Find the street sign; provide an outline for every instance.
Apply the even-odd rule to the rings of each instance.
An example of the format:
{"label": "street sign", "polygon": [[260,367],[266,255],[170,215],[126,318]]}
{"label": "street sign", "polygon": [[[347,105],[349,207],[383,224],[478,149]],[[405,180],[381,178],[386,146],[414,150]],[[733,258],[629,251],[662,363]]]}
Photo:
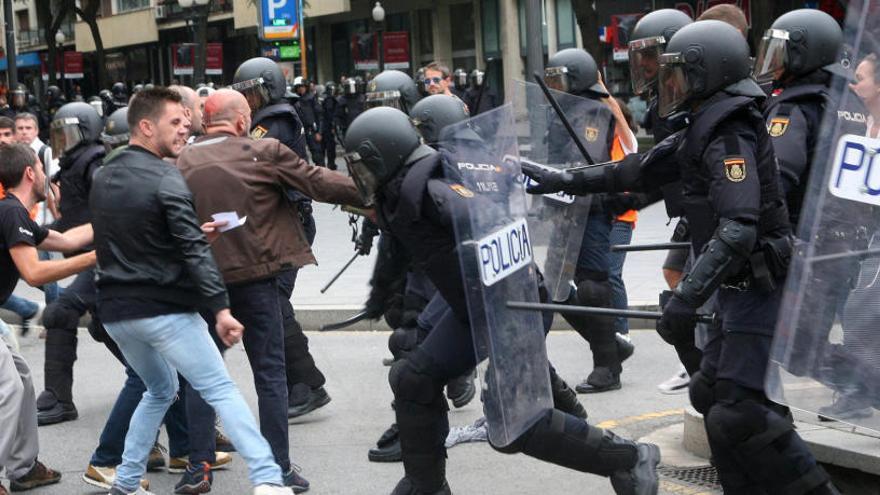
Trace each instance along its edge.
{"label": "street sign", "polygon": [[265,41],[270,41],[293,40],[299,38],[299,0],[261,0],[256,4],[258,5],[259,29],[259,38]]}

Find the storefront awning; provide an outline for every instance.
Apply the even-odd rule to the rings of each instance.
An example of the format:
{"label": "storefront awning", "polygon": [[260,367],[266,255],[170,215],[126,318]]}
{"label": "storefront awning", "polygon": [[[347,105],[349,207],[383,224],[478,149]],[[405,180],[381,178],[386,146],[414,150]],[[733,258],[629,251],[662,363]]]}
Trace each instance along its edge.
{"label": "storefront awning", "polygon": [[[16,66],[19,68],[36,66],[40,66],[41,62],[38,52],[29,52],[27,53],[21,53],[16,56]],[[5,71],[7,68],[7,58],[5,57],[0,58],[0,71]]]}

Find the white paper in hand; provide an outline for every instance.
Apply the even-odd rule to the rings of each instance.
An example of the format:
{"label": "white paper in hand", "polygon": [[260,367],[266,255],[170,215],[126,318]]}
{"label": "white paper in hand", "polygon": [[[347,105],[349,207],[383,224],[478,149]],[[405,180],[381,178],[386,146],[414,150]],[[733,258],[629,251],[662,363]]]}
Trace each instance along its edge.
{"label": "white paper in hand", "polygon": [[219,232],[226,232],[246,224],[247,216],[239,218],[237,212],[232,211],[230,212],[223,212],[212,214],[212,219],[216,222],[226,222],[225,226],[219,228]]}

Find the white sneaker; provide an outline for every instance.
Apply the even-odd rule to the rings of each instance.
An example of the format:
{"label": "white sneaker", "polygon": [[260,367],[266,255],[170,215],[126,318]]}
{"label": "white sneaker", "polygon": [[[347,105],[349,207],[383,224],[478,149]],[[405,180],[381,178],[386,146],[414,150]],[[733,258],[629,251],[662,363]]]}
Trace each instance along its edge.
{"label": "white sneaker", "polygon": [[292,495],[294,494],[293,490],[289,487],[273,485],[263,484],[255,487],[252,495]]}
{"label": "white sneaker", "polygon": [[690,377],[683,365],[675,375],[662,383],[658,385],[658,389],[664,394],[672,395],[686,393],[688,390],[688,386],[690,381]]}
{"label": "white sneaker", "polygon": [[447,449],[453,446],[461,443],[476,442],[484,442],[488,441],[487,427],[485,417],[480,417],[474,424],[470,425],[452,427],[449,432],[444,445]]}

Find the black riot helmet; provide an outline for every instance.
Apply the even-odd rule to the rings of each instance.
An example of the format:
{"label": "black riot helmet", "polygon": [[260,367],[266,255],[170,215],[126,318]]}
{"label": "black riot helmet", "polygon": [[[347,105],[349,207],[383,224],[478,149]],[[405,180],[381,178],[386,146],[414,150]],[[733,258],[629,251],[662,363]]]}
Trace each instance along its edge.
{"label": "black riot helmet", "polygon": [[628,47],[629,51],[629,63],[633,93],[638,94],[643,94],[655,85],[659,68],[658,58],[665,50],[665,46],[674,34],[683,27],[693,22],[690,16],[677,9],[660,9],[647,14],[640,19],[632,30]]}
{"label": "black riot helmet", "polygon": [[101,140],[110,150],[121,146],[127,144],[130,138],[130,129],[127,121],[128,107],[123,107],[116,110],[108,116],[102,132],[100,136]]}
{"label": "black riot helmet", "polygon": [[422,97],[429,96],[425,82],[425,78],[424,74],[425,70],[423,67],[418,69],[416,73],[414,78],[418,92]]}
{"label": "black riot helmet", "polygon": [[356,93],[361,94],[365,94],[367,91],[367,81],[363,79],[360,75],[355,77],[356,89]]}
{"label": "black riot helmet", "polygon": [[134,86],[132,90],[132,94],[135,95],[144,90],[144,85],[139,83]]}
{"label": "black riot helmet", "polygon": [[325,97],[332,97],[338,95],[338,88],[336,84],[332,81],[327,81],[324,86],[324,93]]}
{"label": "black riot helmet", "polygon": [[110,94],[112,94],[114,99],[121,100],[128,100],[128,94],[125,90],[125,84],[120,82],[115,82],[110,88]]}
{"label": "black riot helmet", "polygon": [[62,93],[59,87],[55,85],[51,85],[47,87],[46,93],[47,99],[51,101],[61,99],[62,97]]}
{"label": "black riot helmet", "polygon": [[544,80],[548,87],[571,94],[589,93],[593,96],[605,97],[609,96],[599,83],[598,78],[598,67],[592,56],[583,49],[575,48],[570,48],[559,51],[549,58],[545,69]]}
{"label": "black riot helmet", "polygon": [[365,109],[381,106],[386,106],[399,109],[405,113],[409,112],[420,99],[415,83],[407,74],[397,70],[386,70],[377,75],[369,82],[366,96]]}
{"label": "black riot helmet", "polygon": [[660,56],[660,68],[658,80],[659,103],[658,110],[659,116],[663,118],[709,97],[722,90],[735,94],[760,97],[765,94],[750,76],[750,62],[749,47],[741,32],[726,22],[711,20],[706,20],[693,23],[680,29],[667,44],[666,52]]}
{"label": "black riot helmet", "polygon": [[357,90],[357,82],[353,77],[349,77],[344,80],[342,84],[342,91],[345,96],[352,96],[356,94]]}
{"label": "black riot helmet", "polygon": [[245,96],[252,111],[254,112],[270,104],[276,103],[283,99],[288,88],[282,70],[275,61],[264,57],[256,57],[243,62],[235,72],[231,88],[237,90]]}
{"label": "black riot helmet", "polygon": [[454,71],[453,76],[454,85],[456,89],[463,90],[467,88],[468,82],[468,72],[461,68],[459,68]]}
{"label": "black riot helmet", "polygon": [[27,105],[27,100],[28,92],[25,86],[19,83],[15,87],[11,92],[11,97],[8,102],[13,109],[20,111],[26,109]]}
{"label": "black riot helmet", "polygon": [[368,110],[359,115],[348,128],[344,139],[347,167],[350,174],[366,204],[370,205],[374,203],[376,194],[399,170],[407,164],[433,152],[431,148],[421,143],[419,134],[407,115],[395,108],[377,107]]}
{"label": "black riot helmet", "polygon": [[70,151],[83,144],[89,144],[98,142],[103,128],[103,122],[97,111],[90,104],[83,102],[73,102],[63,105],[54,115],[50,127],[50,144],[55,156],[63,156]]}
{"label": "black riot helmet", "polygon": [[485,72],[479,69],[475,69],[470,73],[469,78],[471,87],[477,89],[482,88],[485,83]]}
{"label": "black riot helmet", "polygon": [[758,50],[753,71],[754,77],[761,83],[804,75],[821,68],[825,68],[832,71],[837,70],[838,53],[843,43],[842,31],[836,21],[827,13],[814,9],[798,9],[778,17],[764,35]]}
{"label": "black riot helmet", "polygon": [[469,118],[469,113],[465,104],[458,98],[442,94],[437,94],[424,98],[414,105],[410,113],[410,117],[426,144],[435,145],[439,142],[440,131],[445,127],[460,122]]}

